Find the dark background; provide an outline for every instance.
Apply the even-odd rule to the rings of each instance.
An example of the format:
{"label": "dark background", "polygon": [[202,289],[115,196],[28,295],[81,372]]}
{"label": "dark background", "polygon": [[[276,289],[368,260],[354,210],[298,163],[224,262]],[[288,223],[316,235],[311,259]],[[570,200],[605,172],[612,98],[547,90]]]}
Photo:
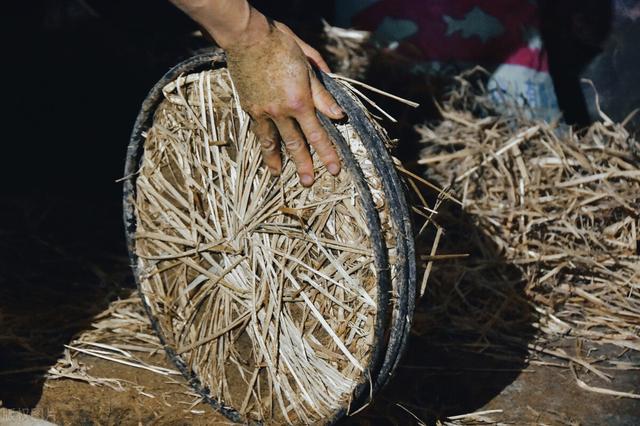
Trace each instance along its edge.
{"label": "dark background", "polygon": [[[13,5],[4,42],[3,91],[6,109],[2,119],[5,125],[1,173],[2,193],[39,194],[55,192],[118,199],[120,190],[114,182],[122,173],[124,153],[130,130],[140,104],[148,90],[169,67],[207,43],[191,35],[197,27],[166,1],[150,0],[37,0]],[[620,120],[640,102],[640,91],[632,77],[640,64],[631,33],[640,36],[637,24],[619,23],[613,37],[609,37],[614,23],[612,2],[599,0],[553,2],[542,0],[540,4],[541,26],[560,103],[568,122],[586,126],[594,113],[588,111],[579,81],[582,72],[609,42],[609,48],[589,70],[589,76],[601,84],[605,106]],[[252,2],[273,17],[289,24],[303,34],[317,34],[322,16],[331,22],[333,2],[263,1]]]}

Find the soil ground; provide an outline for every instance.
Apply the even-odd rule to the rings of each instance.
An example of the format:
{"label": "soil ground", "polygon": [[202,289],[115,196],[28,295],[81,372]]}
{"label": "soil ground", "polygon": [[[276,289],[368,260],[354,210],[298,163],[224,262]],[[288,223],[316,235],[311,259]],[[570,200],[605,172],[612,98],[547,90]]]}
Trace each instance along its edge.
{"label": "soil ground", "polygon": [[[419,372],[405,361],[397,378],[377,400],[381,406],[342,421],[344,425],[418,424],[397,403],[413,412],[419,412],[426,407],[411,407],[405,402],[413,397],[413,392],[422,392],[432,396],[431,406],[436,410],[456,414],[464,414],[470,411],[502,410],[484,415],[498,423],[520,425],[640,425],[640,404],[636,401],[599,395],[579,389],[569,371],[555,367],[531,365],[518,372],[514,380],[503,389],[495,389],[498,384],[514,373],[503,366],[490,369],[480,360],[476,360],[481,367],[454,367],[459,361],[467,365],[470,357],[453,352],[449,358],[453,365],[446,367],[436,365],[416,367],[423,370]],[[81,361],[89,365],[93,375],[128,380],[140,385],[151,397],[130,389],[124,392],[71,380],[45,381],[41,398],[33,409],[33,415],[61,425],[222,425],[231,423],[205,403],[192,406],[193,397],[186,394],[181,377],[174,380],[146,371],[134,369],[95,358],[81,357]],[[618,375],[614,381],[617,388],[637,391],[639,387],[636,375]],[[159,355],[150,360],[154,365],[172,367],[163,357]],[[450,406],[438,406],[438,400]],[[482,405],[483,401],[491,395],[495,395]],[[414,358],[419,354],[411,354],[410,358]]]}
{"label": "soil ground", "polygon": [[[0,297],[0,399],[5,407],[22,410],[62,425],[216,425],[228,422],[206,404],[191,405],[197,399],[190,394],[181,377],[169,377],[87,356],[78,357],[93,376],[120,379],[134,383],[123,392],[74,380],[44,380],[42,373],[55,363],[74,336],[89,328],[93,316],[105,309],[110,301],[130,295],[133,291],[118,221],[109,220],[117,215],[119,207],[106,200],[82,204],[76,199],[43,198],[36,203],[19,197],[2,202],[3,222],[13,224],[1,228]],[[497,410],[483,416],[505,424],[594,425],[640,425],[640,404],[638,400],[602,395],[580,389],[569,368],[554,366],[558,360],[530,358],[527,354],[488,346],[485,351],[471,350],[473,341],[454,335],[447,341],[429,334],[430,311],[421,304],[416,315],[416,325],[409,350],[394,379],[367,409],[342,421],[343,425],[401,425],[418,423],[435,424],[438,419],[485,410]],[[632,365],[636,369],[605,371],[614,377],[609,384],[582,373],[582,378],[591,385],[640,393],[639,357],[636,353],[606,353]],[[579,342],[568,340],[555,343],[569,353],[578,354],[588,349],[578,347]],[[152,364],[172,368],[163,355],[157,354],[145,359]]]}

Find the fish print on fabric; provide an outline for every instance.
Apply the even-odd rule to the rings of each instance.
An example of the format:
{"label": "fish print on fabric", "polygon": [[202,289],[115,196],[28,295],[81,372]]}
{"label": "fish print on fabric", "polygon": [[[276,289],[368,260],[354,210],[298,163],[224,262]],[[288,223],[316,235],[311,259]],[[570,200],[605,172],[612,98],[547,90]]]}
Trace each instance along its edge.
{"label": "fish print on fabric", "polygon": [[336,25],[373,31],[375,39],[387,47],[409,52],[415,63],[414,72],[432,72],[447,69],[452,65],[463,68],[481,65],[490,70],[493,74],[489,82],[496,103],[510,102],[508,109],[514,104],[528,106],[536,117],[551,120],[557,118],[559,111],[552,80],[548,72],[548,60],[540,37],[536,1],[526,0],[342,0],[336,3],[338,20]]}

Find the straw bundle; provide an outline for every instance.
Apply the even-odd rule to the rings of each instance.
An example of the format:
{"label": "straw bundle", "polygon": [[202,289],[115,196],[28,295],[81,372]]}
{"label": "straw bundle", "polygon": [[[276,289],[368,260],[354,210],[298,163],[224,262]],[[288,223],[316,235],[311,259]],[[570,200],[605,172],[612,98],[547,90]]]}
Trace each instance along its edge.
{"label": "straw bundle", "polygon": [[[391,335],[383,335],[388,323],[389,289],[384,285],[386,276],[393,277],[393,289],[400,287],[395,267],[400,257],[396,250],[398,232],[382,190],[383,186],[364,147],[349,123],[338,126],[363,176],[354,175],[354,168],[345,167],[337,179],[329,175],[314,155],[318,182],[310,188],[300,187],[293,163],[286,161],[281,178],[273,180],[261,163],[259,143],[250,131],[248,116],[242,111],[226,69],[217,68],[182,76],[163,87],[164,99],[158,107],[144,143],[144,153],[136,179],[134,248],[138,261],[136,269],[143,298],[158,331],[180,369],[192,378],[192,384],[233,420],[264,420],[270,423],[307,423],[331,420],[347,409],[359,385],[372,380],[372,367]],[[394,302],[393,321],[405,323],[407,307]],[[400,351],[394,342],[392,355],[387,355],[393,365]],[[388,262],[381,270],[380,248]]]}
{"label": "straw bundle", "polygon": [[[438,124],[418,127],[424,147],[419,162],[427,167],[427,175],[443,185],[450,185],[477,227],[494,242],[506,263],[517,268],[524,278],[526,295],[540,318],[535,325],[542,331],[541,343],[552,344],[562,338],[577,338],[595,344],[610,344],[625,350],[640,350],[640,245],[638,233],[640,208],[640,168],[629,148],[629,135],[622,124],[613,123],[604,113],[601,120],[579,134],[571,129],[527,121],[522,114],[507,116],[495,113],[481,85],[469,82],[466,77],[459,79],[441,110],[442,119]],[[609,377],[588,361],[579,361],[563,352],[537,346],[535,350],[576,362],[603,379]],[[617,368],[616,360],[611,360],[610,367]],[[591,352],[579,356],[589,359]]]}
{"label": "straw bundle", "polygon": [[367,31],[361,31],[331,26],[324,21],[324,31],[323,35],[325,40],[324,48],[332,65],[333,71],[338,74],[353,78],[363,78],[368,70],[370,63],[370,52],[369,44],[371,37],[371,33]]}

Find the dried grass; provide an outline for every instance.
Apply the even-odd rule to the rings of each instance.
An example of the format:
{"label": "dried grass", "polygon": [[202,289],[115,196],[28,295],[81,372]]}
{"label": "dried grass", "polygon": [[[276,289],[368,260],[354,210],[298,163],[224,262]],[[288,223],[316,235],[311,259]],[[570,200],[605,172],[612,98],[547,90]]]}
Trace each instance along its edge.
{"label": "dried grass", "polygon": [[135,353],[148,354],[155,354],[164,352],[157,336],[153,332],[138,297],[132,297],[125,299],[120,299],[113,302],[102,312],[95,317],[91,328],[83,332],[66,346],[63,355],[47,372],[47,378],[52,380],[67,379],[78,380],[94,385],[106,386],[117,391],[123,391],[130,387],[145,392],[134,383],[120,379],[105,377],[97,377],[92,374],[85,363],[78,359],[79,354],[99,358],[133,368],[139,368],[166,376],[179,375],[178,371],[160,366],[152,365],[140,359]]}
{"label": "dried grass", "polygon": [[[153,329],[139,297],[132,296],[127,298],[115,300],[102,312],[95,316],[90,328],[84,331],[66,345],[63,355],[47,372],[46,376],[49,381],[62,380],[72,380],[86,383],[92,386],[103,386],[118,392],[132,390],[148,398],[159,398],[167,407],[179,407],[186,413],[198,415],[204,412],[193,407],[202,402],[202,397],[194,392],[186,381],[180,379],[181,374],[177,370],[165,367],[156,356],[165,357],[164,349]],[[164,377],[165,383],[176,386],[168,389],[150,389],[137,379],[135,373],[138,368]],[[119,374],[104,376],[92,371],[92,358],[97,358],[120,365]],[[131,377],[131,381],[122,377]]]}
{"label": "dried grass", "polygon": [[325,42],[324,47],[331,62],[333,72],[340,75],[352,78],[361,79],[364,77],[369,65],[369,54],[368,49],[371,36],[370,32],[347,29],[332,26],[324,21],[324,36]]}
{"label": "dried grass", "polygon": [[[222,68],[185,76],[165,87],[165,99],[158,108],[146,139],[144,156],[137,182],[136,210],[137,214],[136,251],[143,295],[166,340],[210,392],[211,397],[253,419],[280,422],[307,423],[329,418],[348,405],[355,387],[366,378],[363,374],[371,355],[377,313],[378,287],[371,233],[355,185],[345,168],[337,178],[330,176],[315,157],[317,182],[308,190],[299,185],[293,163],[286,162],[280,179],[273,179],[262,165],[259,144],[249,129],[249,117],[241,110],[226,69]],[[360,163],[381,214],[384,234],[393,258],[393,238],[379,182],[359,140],[348,124],[339,127]]]}
{"label": "dried grass", "polygon": [[[560,358],[568,365],[578,365],[605,381],[610,378],[603,370],[620,366],[614,357],[603,356],[596,351],[585,351],[572,356],[559,346],[568,339],[576,339],[587,347],[611,345],[623,351],[640,351],[640,259],[638,234],[640,206],[640,167],[629,146],[630,137],[623,125],[614,123],[603,114],[600,121],[580,133],[563,126],[528,121],[525,114],[501,115],[494,111],[475,70],[458,79],[441,109],[442,119],[438,123],[418,127],[424,146],[419,162],[427,168],[427,177],[452,189],[472,222],[492,243],[503,262],[519,274],[524,284],[525,301],[535,312],[537,321],[534,325],[540,333],[535,343],[520,342],[517,335],[503,336],[502,342],[524,345],[532,352]],[[476,264],[473,275],[480,276],[496,264]],[[452,278],[451,271],[444,267],[433,273]],[[485,319],[467,317],[459,320],[482,323]],[[514,294],[503,307],[513,306],[518,296]],[[613,391],[617,396],[638,397]]]}
{"label": "dried grass", "polygon": [[[356,384],[372,378],[362,373],[371,354],[377,312],[377,272],[374,266],[372,240],[356,188],[346,169],[337,179],[329,175],[314,156],[319,181],[309,190],[298,185],[294,165],[286,162],[282,177],[274,180],[260,164],[259,145],[248,128],[248,117],[241,111],[227,71],[219,69],[182,77],[165,87],[165,100],[157,110],[153,126],[147,134],[143,162],[137,178],[137,215],[136,252],[145,301],[158,321],[164,338],[216,399],[250,418],[293,423],[324,421],[349,405]],[[153,397],[147,389],[126,380],[94,376],[80,357],[93,357],[166,376],[178,375],[178,371],[149,363],[145,355],[164,351],[135,298],[115,302],[97,318],[92,327],[66,346],[65,354],[48,373],[49,379],[73,379],[122,391],[133,386],[142,395]],[[395,233],[380,178],[355,130],[347,123],[338,126],[363,172],[382,223],[381,233],[387,245],[393,287],[400,285],[395,278]],[[427,220],[436,212],[422,199],[414,208]],[[358,81],[342,81],[347,90]]]}
{"label": "dried grass", "polygon": [[[439,259],[447,258],[442,253],[462,253],[470,256],[430,264],[430,284],[421,286],[425,299],[417,311],[413,330],[416,346],[426,343],[431,350],[470,353],[516,365],[522,362],[551,368],[564,367],[575,377],[577,387],[592,393],[636,399],[637,395],[614,381],[632,382],[637,364],[640,335],[638,294],[639,244],[637,234],[639,208],[638,173],[640,158],[637,141],[624,128],[629,119],[614,124],[605,114],[589,129],[578,133],[564,126],[529,121],[526,108],[510,110],[511,116],[500,115],[482,85],[487,71],[476,69],[449,81],[441,81],[430,96],[438,96],[450,87],[440,106],[440,119],[418,127],[424,146],[420,161],[427,180],[454,192],[434,218],[441,226],[436,239]],[[324,29],[330,46],[340,46],[342,51],[329,50],[333,66],[347,74],[365,75],[376,71],[371,63],[379,53],[365,43],[345,43],[337,39],[349,30]],[[396,400],[416,409],[417,417],[446,418],[428,395],[421,397],[419,384],[412,391],[397,397],[389,395],[367,416],[372,419],[399,415],[398,410],[391,410],[386,406]],[[446,420],[443,424],[495,424],[491,419]],[[359,58],[353,72],[348,70],[353,58]],[[404,80],[385,76],[396,84],[403,85]],[[459,198],[464,204],[461,208],[455,205]],[[356,34],[364,41],[367,35]]]}

